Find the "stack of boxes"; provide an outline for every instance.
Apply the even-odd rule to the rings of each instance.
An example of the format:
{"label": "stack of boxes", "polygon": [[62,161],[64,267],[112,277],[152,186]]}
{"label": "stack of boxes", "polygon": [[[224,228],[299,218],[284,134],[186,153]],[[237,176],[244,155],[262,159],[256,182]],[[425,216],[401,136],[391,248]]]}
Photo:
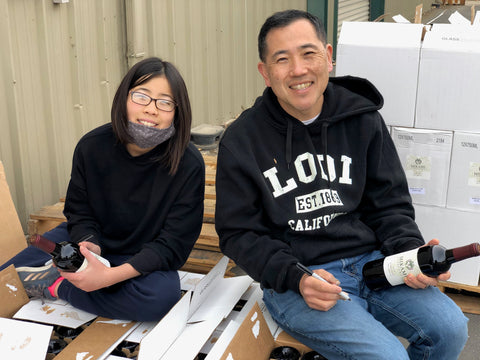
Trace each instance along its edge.
{"label": "stack of boxes", "polygon": [[[391,134],[406,174],[410,191],[416,212],[417,221],[426,241],[437,237],[445,247],[450,248],[480,241],[475,226],[480,220],[480,126],[479,117],[480,69],[480,27],[475,25],[434,24],[430,27],[419,24],[348,22],[343,24],[337,49],[336,76],[351,75],[367,78],[377,87],[384,97],[385,105],[380,112],[391,129]],[[478,286],[480,268],[480,259],[474,258],[452,265],[450,282]]]}

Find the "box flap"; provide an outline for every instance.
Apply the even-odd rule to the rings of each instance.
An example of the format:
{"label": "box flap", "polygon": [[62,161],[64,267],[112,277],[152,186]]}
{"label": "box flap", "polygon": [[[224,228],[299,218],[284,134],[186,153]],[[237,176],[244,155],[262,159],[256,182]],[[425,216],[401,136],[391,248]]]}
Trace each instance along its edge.
{"label": "box flap", "polygon": [[138,358],[140,360],[156,360],[161,358],[171,345],[186,327],[189,311],[192,292],[190,291],[183,295],[183,296],[177,303],[147,335],[141,340]]}
{"label": "box flap", "polygon": [[99,359],[114,343],[133,327],[139,323],[132,321],[115,320],[99,317],[96,321],[87,327],[82,333],[63,349],[60,354],[55,357],[55,360]]}
{"label": "box flap", "polygon": [[76,328],[96,318],[96,315],[87,312],[76,308],[64,300],[31,299],[28,303],[21,308],[13,317],[17,319],[21,319],[56,325],[66,326],[72,328]]}
{"label": "box flap", "polygon": [[480,53],[480,32],[478,27],[469,25],[449,24],[434,24],[431,29],[425,34],[425,38],[422,47],[422,51],[428,50],[464,52],[469,53]]}
{"label": "box flap", "polygon": [[222,278],[206,300],[201,305],[189,320],[185,329],[178,337],[161,359],[163,360],[190,359],[194,359],[195,357],[224,318],[231,312],[235,305],[253,281],[249,276],[238,276],[240,277]]}
{"label": "box flap", "polygon": [[209,271],[209,273],[202,278],[195,287],[194,293],[193,293],[191,301],[189,313],[190,318],[193,314],[200,306],[215,288],[224,276],[229,260],[227,256],[223,256],[221,260]]}
{"label": "box flap", "polygon": [[44,360],[47,352],[49,340],[50,339],[53,327],[39,324],[13,320],[11,319],[0,318],[0,353],[2,359],[17,359],[40,360]]}
{"label": "box flap", "polygon": [[0,227],[2,234],[0,241],[0,264],[4,263],[27,246],[26,240],[10,192],[6,179],[4,168],[2,163],[0,160]]}
{"label": "box flap", "polygon": [[274,340],[263,316],[258,304],[256,302],[240,326],[236,334],[220,359],[223,360],[231,360],[229,359],[239,360],[266,359],[274,345]]}
{"label": "box flap", "polygon": [[0,272],[0,298],[2,301],[2,305],[0,308],[0,317],[11,318],[21,307],[29,302],[29,298],[25,291],[23,286],[13,265],[11,265]]}
{"label": "box flap", "polygon": [[345,21],[342,25],[340,36],[338,41],[338,45],[346,44],[358,46],[387,47],[409,47],[420,48],[423,29],[423,24],[388,23],[382,22],[351,22]]}

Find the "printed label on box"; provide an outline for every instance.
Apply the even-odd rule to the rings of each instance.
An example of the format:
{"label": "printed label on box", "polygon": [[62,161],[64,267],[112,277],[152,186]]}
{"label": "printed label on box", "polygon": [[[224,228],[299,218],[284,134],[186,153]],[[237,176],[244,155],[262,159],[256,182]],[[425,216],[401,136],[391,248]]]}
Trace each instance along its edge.
{"label": "printed label on box", "polygon": [[407,178],[418,179],[430,180],[431,174],[431,158],[426,156],[407,155],[405,167],[405,170]]}
{"label": "printed label on box", "polygon": [[410,194],[421,195],[425,195],[426,191],[425,192],[425,188],[421,187],[409,187],[409,190]]}
{"label": "printed label on box", "polygon": [[473,186],[480,186],[480,163],[474,162],[470,162],[469,167],[468,185]]}

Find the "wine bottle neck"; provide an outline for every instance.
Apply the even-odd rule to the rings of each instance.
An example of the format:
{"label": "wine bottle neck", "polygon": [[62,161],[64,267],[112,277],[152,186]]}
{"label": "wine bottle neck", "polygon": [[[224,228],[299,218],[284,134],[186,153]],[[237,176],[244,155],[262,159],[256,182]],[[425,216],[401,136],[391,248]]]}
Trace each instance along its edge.
{"label": "wine bottle neck", "polygon": [[446,253],[447,258],[450,263],[456,262],[462,260],[480,255],[480,244],[478,243],[473,243],[468,245],[447,250]]}
{"label": "wine bottle neck", "polygon": [[30,239],[30,244],[54,256],[58,253],[57,249],[58,245],[54,242],[38,234],[34,234]]}

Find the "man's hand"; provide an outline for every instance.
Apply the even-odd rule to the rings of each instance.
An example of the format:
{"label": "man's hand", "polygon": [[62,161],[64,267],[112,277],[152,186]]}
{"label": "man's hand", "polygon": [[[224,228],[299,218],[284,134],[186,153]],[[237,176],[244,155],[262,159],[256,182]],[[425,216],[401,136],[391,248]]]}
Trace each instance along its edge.
{"label": "man's hand", "polygon": [[[449,279],[451,275],[449,271],[441,274],[436,278],[430,277],[423,274],[420,274],[416,276],[412,274],[407,275],[404,280],[405,284],[410,287],[416,289],[423,289],[429,286],[437,286],[439,281],[445,281]],[[439,239],[433,239],[423,246],[434,245],[439,245]]]}
{"label": "man's hand", "polygon": [[308,306],[314,309],[322,311],[327,311],[335,305],[340,298],[339,293],[343,290],[338,285],[339,281],[330,273],[322,269],[313,271],[316,273],[328,282],[321,281],[307,274],[303,275],[300,281],[299,288],[301,294]]}

